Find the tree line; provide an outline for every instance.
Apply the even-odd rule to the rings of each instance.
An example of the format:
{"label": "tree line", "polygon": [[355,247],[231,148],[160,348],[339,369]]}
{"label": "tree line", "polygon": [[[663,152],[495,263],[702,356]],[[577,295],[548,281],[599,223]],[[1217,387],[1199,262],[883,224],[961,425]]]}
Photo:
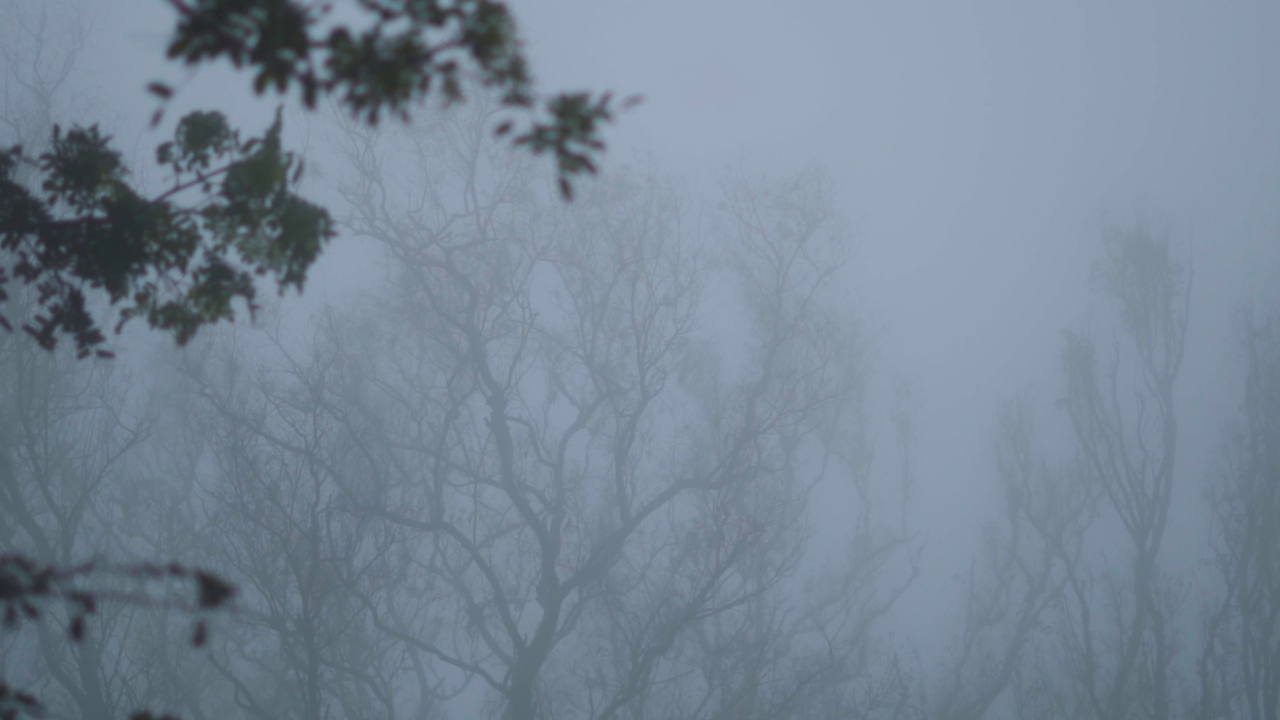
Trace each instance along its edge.
{"label": "tree line", "polygon": [[[1280,710],[1277,466],[1280,352],[1269,308],[1241,312],[1236,321],[1245,388],[1217,470],[1201,480],[1179,454],[1179,394],[1195,284],[1189,253],[1159,224],[1113,224],[1104,230],[1091,282],[1106,318],[1095,328],[1064,332],[1055,401],[1016,395],[995,413],[992,481],[999,491],[941,656],[924,660],[888,629],[928,550],[911,520],[912,487],[872,451],[867,413],[872,350],[840,284],[851,248],[823,172],[812,168],[781,179],[729,174],[715,205],[700,203],[652,167],[622,168],[577,186],[570,205],[532,159],[504,147],[504,95],[476,91],[465,105],[388,130],[346,114],[332,118],[344,159],[333,222],[375,249],[387,281],[299,326],[263,302],[254,325],[225,325],[182,337],[188,348],[141,361],[79,361],[76,347],[47,348],[20,333],[0,334],[0,588],[7,630],[0,638],[0,712],[87,718],[121,717],[144,708],[188,718],[798,718],[1276,718]],[[1212,526],[1204,570],[1192,573],[1169,557],[1170,507],[1179,495],[1196,494]],[[837,553],[818,559],[809,506],[825,487],[844,499]],[[40,89],[21,108],[54,107],[58,74],[11,76],[9,86]],[[37,287],[16,287],[5,303],[8,317],[32,318],[48,300]],[[54,111],[26,122],[9,107],[4,121],[39,136]],[[104,312],[110,298],[85,299],[86,312]],[[715,332],[732,315],[735,332]]]}

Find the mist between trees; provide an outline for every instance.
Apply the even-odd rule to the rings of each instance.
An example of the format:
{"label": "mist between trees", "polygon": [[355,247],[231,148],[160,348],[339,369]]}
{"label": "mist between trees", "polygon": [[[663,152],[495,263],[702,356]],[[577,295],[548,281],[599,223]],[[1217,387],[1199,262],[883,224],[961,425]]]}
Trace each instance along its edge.
{"label": "mist between trees", "polygon": [[[1158,220],[1105,224],[1090,281],[1098,313],[1064,333],[1058,366],[1045,369],[1047,395],[1012,387],[992,418],[992,458],[981,542],[958,577],[959,594],[930,603],[950,620],[945,637],[913,635],[902,601],[927,573],[928,534],[914,521],[916,436],[909,403],[889,409],[871,403],[867,386],[882,369],[843,284],[856,253],[819,167],[776,178],[726,171],[718,196],[698,198],[652,166],[612,167],[565,202],[532,159],[512,153],[491,135],[502,114],[481,95],[451,112],[376,131],[333,114],[326,121],[342,160],[325,171],[339,198],[329,205],[345,239],[362,241],[383,281],[299,321],[285,298],[248,322],[203,331],[182,351],[133,352],[113,361],[77,361],[70,347],[49,353],[20,333],[0,333],[0,552],[68,568],[88,560],[155,573],[117,572],[92,608],[53,604],[0,634],[0,712],[26,710],[13,691],[37,695],[51,718],[122,718],[142,708],[189,718],[482,718],[797,718],[1280,718],[1280,342],[1267,306],[1234,315],[1242,396],[1212,473],[1180,469],[1178,400],[1195,292],[1192,248]],[[202,617],[196,649],[181,589],[190,576],[174,560],[234,585],[234,607]],[[1208,531],[1189,558],[1169,552],[1174,498],[1190,498]],[[9,129],[45,128],[56,113],[56,81],[38,103],[4,108]],[[894,436],[874,438],[872,414],[893,414]],[[18,318],[31,298],[15,292],[6,311]]]}

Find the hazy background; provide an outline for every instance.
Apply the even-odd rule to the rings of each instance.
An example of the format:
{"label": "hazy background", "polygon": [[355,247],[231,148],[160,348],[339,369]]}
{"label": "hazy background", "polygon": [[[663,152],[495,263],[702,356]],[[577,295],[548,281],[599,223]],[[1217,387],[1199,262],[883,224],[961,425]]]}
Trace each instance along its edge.
{"label": "hazy background", "polygon": [[[915,511],[934,562],[948,563],[947,550],[974,533],[990,468],[993,413],[998,399],[1030,387],[1046,398],[1058,389],[1057,354],[1062,328],[1089,322],[1088,276],[1103,216],[1163,218],[1195,251],[1192,335],[1184,376],[1181,468],[1185,473],[1209,461],[1217,446],[1222,412],[1237,405],[1230,387],[1230,313],[1236,304],[1274,291],[1280,233],[1280,42],[1280,5],[1272,2],[895,2],[716,0],[547,0],[513,4],[536,75],[544,89],[609,89],[646,98],[608,130],[610,164],[649,156],[694,189],[711,191],[728,165],[777,174],[818,163],[836,180],[840,209],[859,239],[848,295],[875,334],[881,401],[900,377],[912,390],[919,447],[913,460],[919,483]],[[148,0],[102,0],[91,5],[86,89],[95,105],[120,116],[122,144],[147,155],[156,137],[143,126],[153,107],[142,87],[156,77],[175,80],[181,95],[169,118],[212,97],[251,128],[264,123],[275,105],[248,99],[243,78],[211,68],[193,74],[159,63],[172,19],[166,7]],[[352,272],[362,255],[341,239],[332,246],[307,289],[308,299],[331,297],[376,278]],[[323,123],[290,116],[290,133],[314,155],[310,183],[323,198],[328,182]]]}
{"label": "hazy background", "polygon": [[[612,130],[613,159],[625,160],[628,147],[642,147],[696,182],[709,183],[719,168],[738,159],[778,173],[807,162],[821,163],[837,180],[844,212],[854,223],[860,243],[850,290],[872,326],[879,327],[880,383],[901,374],[912,386],[919,437],[917,511],[934,563],[963,558],[953,540],[972,537],[990,468],[995,401],[1027,386],[1037,391],[1043,412],[1060,389],[1057,356],[1063,327],[1085,327],[1089,319],[1088,277],[1104,216],[1165,218],[1175,237],[1193,244],[1195,263],[1191,336],[1182,386],[1179,505],[1200,502],[1197,472],[1217,456],[1223,413],[1238,406],[1230,312],[1245,299],[1274,294],[1280,234],[1280,5],[1270,2],[816,2],[730,2],[557,0],[517,5],[535,68],[548,87],[606,87],[647,97]],[[1203,543],[1203,528],[1175,524],[1168,542]]]}
{"label": "hazy background", "polygon": [[[1195,275],[1191,337],[1181,388],[1179,513],[1198,500],[1198,483],[1218,451],[1221,423],[1239,401],[1230,323],[1233,307],[1250,298],[1275,298],[1280,259],[1280,4],[1261,1],[902,2],[714,0],[545,0],[513,3],[542,89],[612,89],[620,95],[642,94],[646,101],[610,127],[608,164],[653,161],[694,190],[711,193],[725,167],[741,164],[755,172],[781,174],[818,163],[836,180],[839,208],[859,239],[847,294],[876,340],[875,421],[885,442],[893,388],[902,380],[911,388],[915,423],[916,523],[928,539],[926,572],[906,607],[908,623],[928,625],[936,589],[949,583],[948,564],[967,557],[989,496],[993,417],[998,399],[1031,387],[1047,413],[1059,388],[1057,357],[1062,329],[1090,324],[1089,273],[1104,216],[1157,218],[1194,249]],[[194,76],[160,62],[172,18],[161,1],[100,0],[89,5],[92,30],[84,64],[85,96],[96,118],[117,119],[120,142],[145,156],[160,137],[143,127],[153,107],[142,89],[152,79],[174,80],[180,107],[216,105],[256,129],[274,107],[244,97],[245,78],[206,69]],[[340,239],[330,248],[297,308],[377,282],[377,272],[361,270],[359,246]],[[314,156],[309,185],[319,197],[332,197],[324,123],[289,116],[290,134]],[[1203,527],[1189,521],[1172,526],[1168,547],[1203,547]]]}

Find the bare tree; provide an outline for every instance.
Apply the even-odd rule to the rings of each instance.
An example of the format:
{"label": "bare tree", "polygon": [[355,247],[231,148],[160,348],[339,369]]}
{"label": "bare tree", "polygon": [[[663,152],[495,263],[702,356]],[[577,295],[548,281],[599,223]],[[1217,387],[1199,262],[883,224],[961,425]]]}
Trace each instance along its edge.
{"label": "bare tree", "polygon": [[1068,389],[1063,400],[1077,443],[1082,481],[1095,486],[1112,527],[1095,523],[1093,533],[1116,531],[1123,542],[1103,541],[1107,568],[1074,566],[1068,582],[1068,618],[1062,643],[1067,671],[1076,691],[1076,713],[1107,719],[1140,717],[1169,718],[1174,710],[1173,663],[1176,650],[1170,588],[1159,561],[1173,494],[1177,438],[1175,388],[1186,342],[1191,280],[1190,268],[1180,263],[1168,235],[1146,225],[1108,228],[1094,276],[1097,288],[1113,303],[1120,332],[1104,352],[1087,336],[1068,332],[1063,356]]}
{"label": "bare tree", "polygon": [[22,145],[29,151],[37,151],[47,144],[53,123],[68,121],[67,113],[71,112],[69,86],[86,39],[86,20],[82,9],[73,2],[49,2],[32,5],[9,4],[0,15],[4,21],[0,28],[0,131],[0,143]]}
{"label": "bare tree", "polygon": [[413,670],[404,650],[371,625],[364,601],[406,569],[388,555],[396,539],[350,512],[342,488],[377,486],[382,454],[369,452],[357,430],[342,423],[350,417],[330,410],[335,403],[355,409],[364,375],[356,358],[360,346],[335,317],[321,324],[308,348],[281,342],[275,332],[247,334],[264,342],[239,341],[229,334],[209,341],[184,359],[177,388],[188,401],[171,416],[173,423],[190,428],[174,452],[194,459],[185,471],[195,501],[187,512],[201,537],[194,550],[204,563],[241,588],[236,614],[210,642],[212,651],[203,672],[219,679],[198,687],[188,682],[191,712],[204,716],[233,714],[272,720],[334,716],[394,718],[414,707],[414,717],[431,717],[432,688],[410,700],[404,694]]}
{"label": "bare tree", "polygon": [[[13,631],[19,619],[36,620],[18,632],[5,632],[1,679],[29,677],[45,710],[68,717],[109,717],[164,701],[169,653],[158,653],[157,637],[185,648],[191,639],[190,616],[177,629],[164,610],[200,611],[225,602],[231,590],[215,577],[167,561],[154,543],[164,515],[151,513],[147,500],[157,487],[140,477],[141,447],[151,434],[152,407],[130,388],[132,378],[125,367],[76,362],[66,354],[45,352],[25,336],[3,333],[0,339],[0,582],[5,631]],[[83,7],[72,1],[7,5],[0,12],[0,142],[22,144],[28,154],[37,155],[48,145],[52,125],[72,120],[81,109],[72,88],[88,25]],[[42,286],[0,295],[24,328],[37,321]],[[30,165],[19,163],[10,177],[19,184],[32,182]],[[36,710],[32,704],[9,705],[10,693],[0,700],[0,713]],[[195,584],[196,598],[177,595],[175,585]],[[0,262],[0,274],[12,269],[16,254],[8,253]]]}
{"label": "bare tree", "polygon": [[1275,572],[1280,560],[1280,488],[1276,474],[1280,450],[1280,347],[1271,315],[1260,318],[1252,311],[1241,313],[1240,336],[1246,371],[1241,415],[1228,432],[1224,466],[1219,477],[1205,491],[1214,513],[1213,568],[1222,589],[1219,599],[1207,607],[1204,618],[1202,653],[1197,665],[1199,692],[1194,707],[1197,717],[1239,717],[1258,720],[1280,718],[1280,579]]}
{"label": "bare tree", "polygon": [[1035,699],[1015,697],[1028,681],[1024,668],[1030,657],[1058,638],[1045,631],[1053,609],[1061,604],[1067,579],[1080,565],[1085,533],[1093,517],[1093,494],[1089,485],[1075,482],[1080,468],[1058,468],[1040,453],[1034,441],[1034,423],[1030,400],[1024,396],[1000,406],[995,447],[998,484],[1003,505],[1001,515],[984,528],[981,563],[975,562],[967,580],[962,628],[944,665],[943,679],[933,698],[934,717],[973,720],[987,715],[1012,686],[1015,692],[1008,702],[1020,705],[1018,716],[1049,717],[1042,707],[1027,715],[1027,702],[1045,700],[1045,694],[1037,690]]}
{"label": "bare tree", "polygon": [[[727,280],[744,301],[746,333],[728,360],[696,341],[711,266],[692,213],[675,189],[650,174],[620,171],[586,187],[568,209],[543,203],[521,164],[488,146],[484,124],[500,120],[476,104],[471,121],[407,131],[393,154],[383,136],[347,131],[356,177],[346,188],[352,229],[387,249],[396,288],[382,306],[374,384],[383,394],[379,447],[392,448],[386,492],[359,500],[355,510],[409,534],[422,583],[369,601],[374,623],[439,666],[451,667],[461,682],[480,682],[495,713],[510,719],[557,717],[739,716],[745,702],[761,717],[782,717],[826,669],[853,666],[854,647],[870,647],[869,627],[893,598],[862,587],[906,541],[868,522],[857,526],[861,565],[848,573],[850,596],[832,592],[799,619],[783,593],[805,543],[804,512],[809,488],[833,467],[822,447],[858,448],[856,426],[840,419],[861,403],[863,355],[850,318],[831,313],[829,289],[840,268],[842,237],[830,220],[821,176],[810,174],[774,188],[733,187],[728,197]],[[707,673],[695,665],[757,623],[755,664]],[[852,640],[825,638],[819,618],[845,617]],[[863,458],[846,456],[838,470],[859,477]]]}
{"label": "bare tree", "polygon": [[[4,334],[0,343],[0,555],[24,557],[44,566],[71,569],[94,558],[119,557],[122,540],[117,534],[118,523],[129,514],[127,487],[120,481],[129,456],[148,434],[148,420],[129,411],[119,373],[105,365],[81,364],[63,354],[51,355],[21,337]],[[86,628],[76,612],[53,607],[29,631],[7,638],[12,654],[7,651],[6,676],[17,678],[30,672],[32,686],[48,704],[81,717],[103,717],[133,708],[130,693],[146,693],[143,687],[130,687],[129,676],[138,670],[128,658],[122,634],[131,622],[135,609],[111,601],[112,596],[126,597],[137,588],[109,583],[99,588],[105,594],[95,606],[94,621]]]}
{"label": "bare tree", "polygon": [[[889,662],[872,629],[915,574],[906,529],[883,521],[881,499],[871,492],[860,410],[867,361],[851,318],[832,311],[822,281],[840,270],[840,236],[827,210],[825,178],[813,171],[772,185],[737,181],[729,186],[724,251],[751,313],[745,379],[761,378],[760,365],[774,365],[779,388],[743,384],[713,355],[687,361],[683,381],[703,418],[718,424],[741,397],[769,393],[787,409],[766,431],[773,456],[753,479],[697,498],[685,534],[636,539],[626,556],[646,560],[618,566],[611,579],[619,590],[605,594],[598,632],[586,632],[586,638],[608,638],[609,642],[586,656],[610,658],[590,672],[588,717],[784,718],[869,713],[887,687],[879,673]],[[851,494],[848,558],[828,566],[801,592],[801,558],[809,544],[803,514],[815,483],[842,482]],[[680,565],[666,570],[661,559],[673,542],[679,546]],[[902,576],[885,581],[886,567],[894,561],[910,561]],[[744,512],[752,519],[744,531],[732,531]],[[804,296],[789,296],[786,288],[798,288]]]}

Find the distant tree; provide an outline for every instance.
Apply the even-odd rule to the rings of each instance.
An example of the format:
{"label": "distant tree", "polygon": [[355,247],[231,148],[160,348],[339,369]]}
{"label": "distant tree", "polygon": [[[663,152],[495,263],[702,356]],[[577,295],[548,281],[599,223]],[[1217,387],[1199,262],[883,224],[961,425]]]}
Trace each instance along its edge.
{"label": "distant tree", "polygon": [[[106,354],[103,313],[92,311],[89,296],[100,296],[119,310],[116,329],[135,316],[185,342],[202,326],[232,317],[237,300],[255,310],[256,277],[271,276],[282,290],[302,287],[310,267],[334,232],[329,213],[296,194],[302,163],[282,147],[280,117],[259,137],[243,137],[218,111],[200,111],[180,119],[173,140],[157,147],[155,160],[168,174],[166,188],[152,194],[132,183],[122,157],[96,125],[63,130],[54,124],[51,143],[40,153],[16,145],[0,154],[0,247],[10,259],[0,266],[0,302],[12,281],[35,288],[40,313],[22,326],[43,348],[52,349],[63,335],[73,338],[79,355]],[[325,97],[370,126],[388,113],[408,119],[409,110],[435,94],[448,104],[463,100],[468,83],[494,93],[511,115],[493,132],[513,137],[514,145],[555,156],[563,196],[570,197],[572,177],[595,170],[595,158],[603,148],[598,127],[614,115],[612,98],[581,93],[536,97],[513,19],[503,3],[492,0],[442,1],[373,0],[355,5],[358,20],[335,22],[333,8],[295,0],[169,0],[178,17],[167,58],[192,66],[223,60],[253,73],[253,90],[283,96],[295,89],[307,109]],[[149,88],[163,102],[174,92],[155,82]],[[35,175],[23,183],[23,168]],[[12,324],[0,313],[0,326]]]}
{"label": "distant tree", "polygon": [[1067,332],[1062,356],[1066,390],[1054,406],[1066,416],[1072,454],[1066,462],[1051,463],[1034,448],[1030,406],[1025,399],[1001,406],[996,455],[1004,513],[984,533],[984,553],[967,580],[964,622],[930,694],[933,717],[975,720],[989,716],[1164,720],[1183,713],[1181,690],[1188,686],[1176,660],[1178,647],[1174,582],[1160,563],[1173,495],[1178,440],[1175,390],[1182,363],[1189,320],[1191,272],[1164,231],[1142,223],[1106,226],[1091,280],[1114,320],[1112,342],[1100,345],[1089,333]]}
{"label": "distant tree", "polygon": [[[3,616],[5,661],[0,667],[0,678],[23,678],[51,712],[86,717],[116,717],[150,703],[155,686],[147,680],[158,674],[152,660],[134,651],[135,636],[148,621],[140,611],[148,608],[185,609],[198,615],[224,604],[232,589],[213,575],[179,565],[148,562],[153,556],[137,539],[147,519],[139,516],[131,470],[153,424],[144,407],[140,413],[126,407],[127,387],[113,366],[78,363],[66,353],[48,353],[16,335],[0,335],[0,612]],[[186,583],[196,586],[194,594],[178,591]]]}
{"label": "distant tree", "polygon": [[[47,352],[24,339],[6,333],[0,339],[0,615],[7,654],[0,671],[0,718],[48,710],[98,718],[133,710],[146,703],[154,686],[144,680],[158,665],[135,655],[126,628],[137,632],[142,623],[138,609],[179,609],[196,614],[196,632],[188,639],[204,642],[203,613],[226,604],[234,590],[214,575],[177,563],[105,559],[104,554],[127,558],[139,556],[123,529],[142,526],[141,520],[123,521],[134,510],[118,477],[150,429],[147,421],[124,410],[124,390],[111,367],[79,364],[62,352]],[[67,112],[68,85],[85,37],[78,13],[57,14],[68,8],[41,4],[34,13],[11,3],[0,14],[0,133],[36,149],[42,148],[53,118]],[[7,222],[31,209],[21,203],[35,177],[32,165],[10,164],[17,154],[5,153],[0,183],[0,237],[9,238]],[[0,296],[19,317],[33,314],[42,301],[41,289],[20,286],[7,292],[0,281]],[[21,253],[0,252],[0,273],[21,267]],[[30,687],[18,689],[11,673],[34,681]]]}
{"label": "distant tree", "polygon": [[[1054,635],[1046,631],[1054,607],[1061,605],[1067,580],[1080,563],[1086,531],[1093,519],[1095,503],[1090,485],[1078,481],[1082,469],[1070,465],[1061,469],[1042,456],[1035,443],[1033,411],[1028,397],[1002,403],[998,412],[995,453],[1001,513],[984,527],[981,555],[963,580],[966,592],[961,629],[943,663],[943,674],[931,699],[933,717],[948,720],[980,720],[1013,688],[1015,705],[1022,703],[1017,691],[1025,688],[1035,656]],[[1043,701],[1050,693],[1038,692],[1035,702]],[[1033,711],[1018,716],[1039,716]]]}
{"label": "distant tree", "polygon": [[[195,614],[196,634],[180,629],[177,644],[204,639],[203,614],[225,604],[233,590],[219,577],[184,565],[154,562],[158,555],[146,542],[146,527],[153,524],[136,499],[140,489],[132,479],[139,450],[153,427],[146,409],[127,408],[123,369],[108,365],[79,363],[66,352],[49,353],[16,335],[0,335],[0,614],[3,618],[4,661],[0,665],[0,711],[36,708],[36,703],[57,714],[84,717],[117,717],[153,702],[163,671],[156,658],[138,652],[139,635],[153,624],[169,622],[156,609],[176,609]],[[20,683],[30,702],[13,704]]]}
{"label": "distant tree", "polygon": [[[204,467],[191,467],[193,501],[207,510],[196,520],[203,540],[192,556],[239,587],[236,616],[211,640],[203,695],[184,698],[193,712],[212,717],[230,713],[265,720],[326,717],[432,718],[437,689],[417,671],[411,649],[375,628],[365,602],[407,582],[414,568],[396,548],[401,539],[382,525],[353,514],[345,490],[376,488],[389,463],[389,448],[370,445],[370,434],[334,408],[356,408],[367,378],[351,353],[362,346],[355,323],[341,321],[336,310],[320,326],[308,349],[295,342],[286,347],[272,330],[252,337],[267,341],[254,349],[232,337],[214,337],[180,360],[176,385],[186,402],[172,408],[171,422],[189,429],[178,455],[206,457]],[[415,698],[405,699],[406,688],[420,689]]]}
{"label": "distant tree", "polygon": [[1238,332],[1245,365],[1244,393],[1238,417],[1227,433],[1224,463],[1217,477],[1205,489],[1214,514],[1213,567],[1221,593],[1204,614],[1202,654],[1197,665],[1198,686],[1193,718],[1235,717],[1262,720],[1280,719],[1280,573],[1280,408],[1280,339],[1274,315],[1250,310],[1242,313]]}
{"label": "distant tree", "polygon": [[[1068,646],[1077,653],[1070,661],[1073,680],[1089,713],[1105,720],[1139,717],[1157,719],[1170,717],[1175,699],[1172,673],[1176,648],[1167,576],[1161,571],[1160,558],[1173,495],[1178,436],[1175,390],[1183,359],[1188,327],[1192,276],[1167,234],[1147,225],[1109,227],[1104,238],[1103,255],[1094,269],[1095,284],[1115,308],[1119,334],[1109,351],[1103,351],[1086,335],[1069,333],[1063,355],[1067,381],[1066,408],[1074,430],[1084,477],[1093,482],[1124,539],[1125,569],[1098,574],[1077,570],[1069,580],[1074,631]],[[1103,614],[1103,602],[1115,610]]]}
{"label": "distant tree", "polygon": [[[17,143],[0,154],[0,326],[11,331],[15,305],[22,308],[22,328],[50,352],[65,335],[74,340],[77,356],[106,355],[103,304],[119,308],[116,331],[134,316],[186,343],[201,326],[232,317],[238,299],[255,311],[256,277],[270,275],[282,290],[302,287],[307,271],[333,233],[330,214],[295,193],[302,162],[282,148],[280,116],[261,137],[243,138],[219,112],[194,112],[179,120],[173,140],[156,147],[156,162],[168,172],[167,187],[151,195],[132,182],[122,157],[96,125],[61,130],[53,106],[69,78],[84,36],[74,33],[66,49],[49,45],[49,15],[43,7],[34,25],[16,6],[6,9],[6,28],[34,29],[30,56],[22,56],[19,43],[5,43],[1,125]],[[597,126],[612,117],[612,99],[579,93],[540,99],[535,95],[511,15],[501,2],[362,2],[351,24],[331,22],[331,9],[291,0],[170,0],[179,18],[168,51],[168,58],[194,66],[222,59],[253,72],[254,91],[284,95],[295,87],[309,110],[326,96],[370,126],[387,112],[407,119],[410,108],[436,93],[447,104],[463,100],[464,78],[495,92],[512,116],[494,132],[512,137],[515,145],[555,156],[562,195],[569,198],[573,176],[595,170],[594,158],[603,148]],[[41,615],[40,602],[61,599],[79,609],[72,623],[74,639],[82,637],[83,616],[96,610],[101,590],[82,582],[112,569],[18,555],[0,557],[0,600],[7,624]],[[201,594],[195,607],[206,609],[224,604],[231,590],[221,579],[176,565],[156,569],[146,565],[115,570],[139,579],[194,578]],[[29,709],[35,700],[0,683],[0,713]],[[173,95],[172,89],[154,82],[149,90],[163,102]]]}
{"label": "distant tree", "polygon": [[[350,120],[343,128],[354,169],[344,187],[350,227],[385,250],[390,287],[319,337],[308,354],[282,353],[236,370],[250,399],[219,399],[218,456],[249,477],[222,502],[246,519],[223,522],[222,547],[302,545],[270,553],[280,559],[254,581],[219,563],[212,566],[255,587],[245,595],[273,601],[299,629],[289,642],[303,648],[302,617],[344,618],[326,627],[360,638],[370,625],[399,647],[422,692],[483,698],[491,715],[521,720],[550,717],[838,718],[859,712],[889,716],[907,685],[874,630],[914,572],[889,583],[886,570],[911,544],[901,528],[883,522],[867,473],[860,418],[866,356],[855,325],[833,297],[844,241],[831,216],[822,174],[809,172],[770,187],[736,182],[728,195],[723,246],[712,250],[679,192],[652,174],[627,171],[585,186],[571,207],[547,201],[526,160],[512,157],[488,138],[495,109],[476,102],[463,117],[420,121],[403,132],[377,134]],[[846,482],[852,493],[849,564],[837,563],[805,593],[798,589],[809,490],[819,482]],[[748,320],[733,369],[698,335],[712,272],[740,290]],[[350,661],[333,655],[337,634],[317,645],[323,703],[339,703]],[[390,573],[357,565],[378,543],[349,551],[349,537],[394,538],[383,558]],[[343,579],[340,588],[312,594],[311,574]],[[364,598],[358,615],[338,600],[349,591]],[[231,671],[257,660],[228,648]],[[210,397],[223,398],[229,381],[210,382]],[[288,603],[265,599],[278,582]],[[242,552],[238,567],[262,554]]]}
{"label": "distant tree", "polygon": [[1178,435],[1175,391],[1183,359],[1189,319],[1191,272],[1166,233],[1148,224],[1107,226],[1093,274],[1093,286],[1106,300],[1114,322],[1113,341],[1102,345],[1088,333],[1067,332],[1062,358],[1067,390],[1056,406],[1066,413],[1073,440],[1074,460],[1056,475],[1065,483],[1085,492],[1097,509],[1085,516],[1090,521],[1081,547],[1076,531],[1057,540],[1041,526],[1032,526],[1040,542],[1056,543],[1064,588],[1050,615],[1053,644],[1032,656],[1015,678],[1014,696],[1019,716],[1164,720],[1180,712],[1174,580],[1160,565],[1174,490]]}

